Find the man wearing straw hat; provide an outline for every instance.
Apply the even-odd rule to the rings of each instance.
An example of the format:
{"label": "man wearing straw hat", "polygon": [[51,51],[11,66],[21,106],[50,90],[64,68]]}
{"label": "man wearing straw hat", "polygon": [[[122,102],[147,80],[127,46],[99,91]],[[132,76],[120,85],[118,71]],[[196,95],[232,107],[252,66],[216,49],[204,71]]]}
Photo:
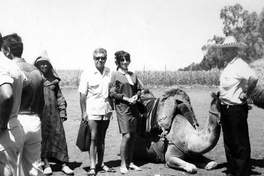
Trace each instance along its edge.
{"label": "man wearing straw hat", "polygon": [[221,120],[223,132],[224,147],[228,164],[227,169],[227,175],[232,176],[246,176],[250,175],[251,171],[250,156],[251,151],[250,144],[248,126],[247,120],[248,116],[248,108],[247,101],[248,97],[256,86],[258,79],[255,72],[251,69],[247,63],[238,57],[238,50],[247,48],[246,44],[235,41],[237,40],[232,36],[227,36],[222,44],[217,44],[213,47],[222,49],[223,57],[224,61],[226,61],[226,66],[223,71],[220,77],[220,84],[221,116]]}

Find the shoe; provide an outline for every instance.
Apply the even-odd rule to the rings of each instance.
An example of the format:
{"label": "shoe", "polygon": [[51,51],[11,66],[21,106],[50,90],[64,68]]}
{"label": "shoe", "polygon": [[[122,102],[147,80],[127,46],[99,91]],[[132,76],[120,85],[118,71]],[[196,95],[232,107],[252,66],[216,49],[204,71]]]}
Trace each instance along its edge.
{"label": "shoe", "polygon": [[104,172],[108,172],[115,173],[116,171],[112,168],[110,168],[105,165],[101,166],[100,168],[100,166],[96,166],[96,169],[99,171]]}
{"label": "shoe", "polygon": [[129,168],[129,169],[139,171],[141,171],[141,168],[137,166],[133,163],[130,163]]}
{"label": "shoe", "polygon": [[45,175],[52,175],[52,171],[51,167],[46,167],[43,172]]}
{"label": "shoe", "polygon": [[68,166],[63,166],[62,169],[63,172],[68,175],[73,175],[74,173],[73,169],[72,171]]}
{"label": "shoe", "polygon": [[91,168],[87,174],[89,176],[96,176],[96,173],[95,168]]}
{"label": "shoe", "polygon": [[128,169],[126,168],[120,167],[120,173],[123,174],[127,174],[128,173]]}

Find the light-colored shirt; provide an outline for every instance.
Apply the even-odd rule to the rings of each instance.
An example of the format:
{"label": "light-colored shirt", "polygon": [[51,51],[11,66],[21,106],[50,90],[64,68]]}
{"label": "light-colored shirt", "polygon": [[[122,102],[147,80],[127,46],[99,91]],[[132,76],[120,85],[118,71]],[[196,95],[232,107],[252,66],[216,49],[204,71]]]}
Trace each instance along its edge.
{"label": "light-colored shirt", "polygon": [[0,85],[7,84],[11,84],[13,89],[13,96],[14,100],[13,101],[13,105],[9,123],[8,126],[8,128],[12,128],[17,124],[12,124],[12,118],[17,118],[18,113],[20,108],[21,99],[22,89],[24,86],[28,84],[28,80],[24,74],[15,63],[15,62],[11,60],[4,56],[4,55],[1,51],[0,54]]}
{"label": "light-colored shirt", "polygon": [[239,99],[239,95],[246,90],[246,87],[248,83],[249,78],[252,76],[256,76],[256,73],[251,69],[247,63],[240,58],[235,57],[230,63],[228,63],[226,67],[221,74],[220,79],[220,98],[222,103],[228,105],[236,105],[245,103],[243,102]]}
{"label": "light-colored shirt", "polygon": [[111,111],[112,110],[110,105],[108,96],[109,94],[109,86],[111,74],[110,69],[106,67],[105,66],[104,70],[102,75],[95,67],[92,69],[87,70],[83,71],[83,72],[80,79],[80,83],[77,91],[85,95],[86,95],[86,113],[92,115],[105,115]]}

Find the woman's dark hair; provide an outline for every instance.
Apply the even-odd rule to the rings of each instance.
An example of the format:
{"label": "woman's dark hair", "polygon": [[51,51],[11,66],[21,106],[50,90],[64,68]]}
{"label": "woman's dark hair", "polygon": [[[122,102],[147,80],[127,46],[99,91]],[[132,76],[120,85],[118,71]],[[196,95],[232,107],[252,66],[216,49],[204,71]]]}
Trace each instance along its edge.
{"label": "woman's dark hair", "polygon": [[117,66],[117,71],[119,69],[120,65],[121,58],[122,60],[123,58],[130,62],[131,62],[130,55],[129,53],[122,50],[121,51],[117,51],[115,54],[115,59],[116,61],[115,62]]}
{"label": "woman's dark hair", "polygon": [[2,44],[3,42],[1,32],[0,34],[0,50],[2,46]]}

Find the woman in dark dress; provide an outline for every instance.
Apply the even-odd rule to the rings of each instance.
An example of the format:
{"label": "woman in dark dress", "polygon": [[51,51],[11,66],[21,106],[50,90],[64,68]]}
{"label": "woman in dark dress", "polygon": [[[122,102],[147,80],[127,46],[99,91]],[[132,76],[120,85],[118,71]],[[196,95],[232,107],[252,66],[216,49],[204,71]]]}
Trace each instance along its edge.
{"label": "woman in dark dress", "polygon": [[119,126],[119,130],[122,135],[122,140],[120,148],[121,161],[120,172],[124,174],[128,173],[128,169],[132,169],[140,171],[142,169],[133,163],[133,155],[136,138],[138,122],[139,114],[138,108],[136,103],[140,95],[141,91],[141,87],[137,77],[134,73],[128,70],[128,67],[131,61],[130,58],[130,54],[124,51],[119,51],[115,53],[116,64],[117,66],[117,71],[112,74],[110,84],[110,95],[115,101],[115,108],[118,122]]}
{"label": "woman in dark dress", "polygon": [[44,174],[50,175],[52,172],[49,162],[49,159],[54,159],[62,164],[62,171],[67,174],[71,174],[75,173],[65,164],[69,161],[68,152],[63,122],[67,120],[67,116],[66,109],[67,105],[66,101],[63,96],[62,92],[59,85],[60,80],[61,80],[53,68],[46,51],[44,51],[35,61],[34,65],[42,72],[44,77],[45,77],[44,88],[45,105],[44,108],[43,113],[41,116],[42,140],[41,157],[44,163]]}

